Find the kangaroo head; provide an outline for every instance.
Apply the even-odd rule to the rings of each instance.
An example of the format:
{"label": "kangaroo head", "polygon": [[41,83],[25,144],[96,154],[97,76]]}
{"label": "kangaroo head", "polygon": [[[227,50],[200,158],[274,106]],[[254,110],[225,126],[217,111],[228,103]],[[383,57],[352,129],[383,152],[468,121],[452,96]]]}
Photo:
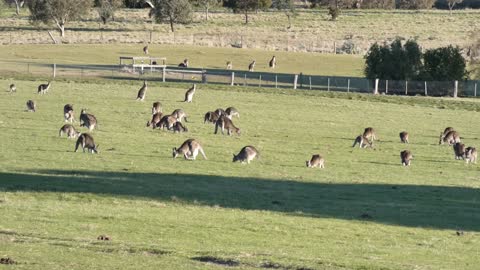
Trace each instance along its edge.
{"label": "kangaroo head", "polygon": [[306,167],[311,167],[311,162],[310,161],[306,161]]}
{"label": "kangaroo head", "polygon": [[174,159],[178,156],[178,152],[176,147],[174,147],[172,152],[172,156]]}
{"label": "kangaroo head", "polygon": [[238,156],[234,154],[233,153],[233,158],[232,162],[234,162],[238,161]]}
{"label": "kangaroo head", "polygon": [[443,139],[444,137],[442,132],[441,131],[439,141],[439,145],[443,144]]}
{"label": "kangaroo head", "polygon": [[92,148],[92,152],[98,154],[99,152],[98,147],[99,149],[99,144],[95,144],[93,150]]}

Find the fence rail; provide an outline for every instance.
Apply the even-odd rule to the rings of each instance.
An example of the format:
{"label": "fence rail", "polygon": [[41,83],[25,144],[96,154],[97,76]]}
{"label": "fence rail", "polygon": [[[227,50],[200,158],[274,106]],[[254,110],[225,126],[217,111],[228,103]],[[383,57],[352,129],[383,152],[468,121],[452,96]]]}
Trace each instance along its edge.
{"label": "fence rail", "polygon": [[0,75],[7,76],[31,76],[65,78],[96,78],[119,79],[141,79],[156,80],[166,82],[184,82],[238,86],[284,88],[303,90],[318,90],[344,92],[371,93],[390,95],[419,96],[480,97],[480,81],[476,80],[460,81],[411,81],[377,80],[355,77],[325,76],[298,74],[294,74],[259,72],[250,72],[242,70],[205,69],[195,68],[181,68],[169,66],[161,66],[140,70],[118,65],[83,65],[61,64],[50,64],[16,61],[0,60]]}

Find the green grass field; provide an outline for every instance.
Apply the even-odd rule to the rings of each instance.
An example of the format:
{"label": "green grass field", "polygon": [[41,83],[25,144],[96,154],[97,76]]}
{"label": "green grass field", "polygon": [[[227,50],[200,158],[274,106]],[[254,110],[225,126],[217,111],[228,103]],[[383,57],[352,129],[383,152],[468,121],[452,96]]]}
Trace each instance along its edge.
{"label": "green grass field", "polygon": [[[480,146],[480,100],[394,97],[304,91],[215,87],[201,84],[192,104],[180,103],[187,85],[150,82],[145,103],[134,101],[140,82],[101,83],[55,82],[45,96],[35,95],[39,81],[16,81],[18,93],[0,92],[0,256],[13,258],[18,263],[11,266],[0,265],[0,269],[352,269],[478,269],[478,255],[480,251],[480,167],[455,160],[451,146],[438,146],[438,134],[447,126],[456,127],[466,145]],[[92,133],[100,148],[101,154],[73,153],[75,141],[58,137],[58,130],[63,124],[63,105],[72,102],[78,115],[82,107],[97,116],[99,128]],[[162,101],[166,113],[182,107],[189,115],[189,133],[179,134],[146,128],[152,101]],[[203,124],[203,114],[208,111],[235,105],[242,117],[233,121],[242,131],[242,136],[213,135],[213,124]],[[179,146],[186,138],[196,138],[202,143],[209,160],[188,161],[171,158],[171,148]],[[353,139],[368,126],[376,127],[380,140],[373,149],[352,149]],[[259,149],[262,157],[249,165],[232,163],[232,155],[250,143]],[[320,152],[326,159],[325,170],[305,168],[305,160]],[[399,151],[410,149],[415,157],[410,168],[400,165]],[[25,103],[29,98],[38,101],[38,112],[25,113]],[[403,130],[410,131],[410,145],[399,143],[398,133]],[[111,241],[96,240],[99,235],[110,235]],[[3,79],[0,84],[6,86],[13,81]],[[457,236],[456,229],[465,231],[465,235]]]}

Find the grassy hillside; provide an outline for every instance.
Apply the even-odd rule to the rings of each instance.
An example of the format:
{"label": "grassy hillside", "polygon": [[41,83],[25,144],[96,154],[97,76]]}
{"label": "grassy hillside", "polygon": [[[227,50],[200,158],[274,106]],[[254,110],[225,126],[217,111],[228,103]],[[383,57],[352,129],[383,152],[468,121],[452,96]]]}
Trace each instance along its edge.
{"label": "grassy hillside", "polygon": [[[245,90],[241,88],[201,87],[190,105],[181,102],[186,86],[151,83],[145,103],[134,101],[140,82],[91,84],[55,82],[47,96],[34,95],[38,81],[17,81],[18,94],[0,93],[0,147],[0,254],[19,262],[11,269],[218,269],[222,267],[243,269],[476,269],[479,246],[480,217],[479,166],[454,160],[452,147],[438,145],[438,134],[445,126],[455,126],[466,145],[480,145],[480,104],[478,100],[456,100],[421,98],[379,97],[311,92]],[[73,103],[78,114],[83,107],[98,117],[100,127],[92,133],[101,150],[99,155],[73,153],[75,141],[58,137],[58,129],[63,125],[62,108],[65,103]],[[146,128],[151,102],[161,100],[166,113],[182,107],[189,115],[189,133],[179,134]],[[213,135],[213,125],[203,123],[203,114],[207,111],[235,105],[242,117],[233,122],[242,129],[242,136]],[[187,161],[171,158],[171,149],[188,138],[197,138],[204,147],[208,160]],[[376,127],[380,140],[373,149],[350,148],[354,138],[368,126]],[[249,165],[232,163],[232,155],[250,143],[261,151],[261,158]],[[322,170],[305,168],[305,161],[315,152],[326,156],[326,168]],[[409,149],[416,155],[410,168],[400,166],[399,151]],[[39,111],[30,114],[23,110],[27,99],[36,99]],[[411,143],[407,146],[399,142],[398,133],[404,130],[411,132]],[[95,240],[102,234],[110,235],[111,241]],[[456,236],[456,230],[465,230],[464,236]],[[0,85],[8,85],[11,81],[1,80]]]}

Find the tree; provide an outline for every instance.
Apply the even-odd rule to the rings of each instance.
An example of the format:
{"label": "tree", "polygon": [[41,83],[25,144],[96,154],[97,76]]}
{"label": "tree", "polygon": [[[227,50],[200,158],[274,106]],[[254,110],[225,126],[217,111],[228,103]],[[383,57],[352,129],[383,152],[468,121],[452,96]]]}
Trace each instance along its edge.
{"label": "tree", "polygon": [[245,17],[245,24],[248,24],[248,12],[251,11],[255,11],[258,7],[258,0],[239,0],[235,1],[234,11],[244,13]]}
{"label": "tree", "polygon": [[209,14],[209,9],[212,7],[218,6],[221,2],[221,0],[194,0],[192,1],[195,6],[197,6],[203,8],[205,12],[205,20],[208,20]]}
{"label": "tree", "polygon": [[451,46],[434,49],[428,50],[424,53],[424,71],[422,76],[424,80],[449,81],[466,79],[468,77],[468,73],[466,69],[466,60],[462,57],[461,51],[459,47],[455,47]]}
{"label": "tree", "polygon": [[19,15],[20,12],[20,8],[24,6],[25,2],[24,0],[14,0],[14,1],[16,8],[16,15]]}
{"label": "tree", "polygon": [[272,4],[274,8],[284,12],[288,19],[288,28],[291,28],[291,18],[295,16],[296,16],[296,12],[295,5],[293,0],[274,0]]}
{"label": "tree", "polygon": [[96,0],[95,6],[96,4],[97,8],[97,11],[99,15],[100,18],[105,25],[109,19],[115,20],[114,19],[114,14],[116,10],[117,9],[123,6],[123,1],[121,0]]}
{"label": "tree", "polygon": [[452,11],[455,5],[458,4],[460,4],[464,1],[462,0],[447,0],[448,7],[450,12],[450,16],[452,13]]}
{"label": "tree", "polygon": [[332,6],[328,7],[328,15],[330,15],[332,21],[336,21],[337,18],[340,14],[340,8],[336,6]]}
{"label": "tree", "polygon": [[157,0],[153,3],[155,7],[152,10],[152,14],[155,18],[158,23],[163,22],[169,22],[172,32],[174,32],[174,24],[186,24],[191,23],[193,14],[192,7],[188,0]]}
{"label": "tree", "polygon": [[26,3],[31,13],[30,20],[34,23],[40,22],[45,24],[49,24],[53,22],[60,32],[63,38],[65,35],[65,26],[67,22],[78,19],[82,16],[87,13],[92,5],[92,0],[30,0]]}

